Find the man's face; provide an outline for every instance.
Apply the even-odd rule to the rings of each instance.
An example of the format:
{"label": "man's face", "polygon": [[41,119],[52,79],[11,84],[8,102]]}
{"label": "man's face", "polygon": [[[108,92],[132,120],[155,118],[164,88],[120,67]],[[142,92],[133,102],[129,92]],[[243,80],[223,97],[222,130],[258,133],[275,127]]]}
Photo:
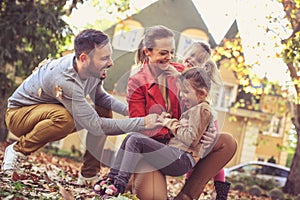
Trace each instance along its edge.
{"label": "man's face", "polygon": [[112,53],[112,48],[110,43],[109,43],[104,46],[100,47],[97,47],[92,51],[88,54],[89,59],[89,63],[86,68],[86,72],[88,76],[103,79],[105,79],[107,75],[107,71],[113,64],[112,57],[111,59]]}

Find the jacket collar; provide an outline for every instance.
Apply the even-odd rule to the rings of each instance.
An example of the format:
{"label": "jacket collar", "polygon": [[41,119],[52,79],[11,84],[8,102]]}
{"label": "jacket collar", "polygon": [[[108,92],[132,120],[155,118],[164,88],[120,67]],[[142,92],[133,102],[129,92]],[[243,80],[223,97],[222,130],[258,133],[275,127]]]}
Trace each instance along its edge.
{"label": "jacket collar", "polygon": [[150,67],[148,63],[144,63],[142,69],[147,77],[148,81],[146,82],[148,82],[150,87],[157,83],[150,69]]}

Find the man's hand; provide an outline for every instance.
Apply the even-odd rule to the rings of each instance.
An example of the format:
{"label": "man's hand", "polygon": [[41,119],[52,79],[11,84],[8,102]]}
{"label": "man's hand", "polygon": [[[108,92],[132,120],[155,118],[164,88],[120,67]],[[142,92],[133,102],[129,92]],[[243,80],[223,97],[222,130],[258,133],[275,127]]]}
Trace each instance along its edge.
{"label": "man's hand", "polygon": [[162,127],[162,123],[158,120],[159,116],[158,114],[150,114],[146,116],[145,117],[145,128],[147,129],[151,129],[159,127]]}
{"label": "man's hand", "polygon": [[166,126],[167,122],[168,124],[168,120],[170,120],[171,116],[171,114],[166,112],[162,112],[158,117],[157,121],[158,120],[160,122],[162,126]]}

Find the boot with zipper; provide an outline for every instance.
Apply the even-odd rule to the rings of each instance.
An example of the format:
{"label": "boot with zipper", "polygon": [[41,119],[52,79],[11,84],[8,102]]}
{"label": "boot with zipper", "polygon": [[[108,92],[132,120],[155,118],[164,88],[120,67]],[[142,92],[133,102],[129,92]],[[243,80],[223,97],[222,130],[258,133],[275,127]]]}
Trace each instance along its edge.
{"label": "boot with zipper", "polygon": [[228,182],[214,181],[214,184],[217,195],[216,196],[216,200],[227,200],[228,193],[230,188],[231,183]]}

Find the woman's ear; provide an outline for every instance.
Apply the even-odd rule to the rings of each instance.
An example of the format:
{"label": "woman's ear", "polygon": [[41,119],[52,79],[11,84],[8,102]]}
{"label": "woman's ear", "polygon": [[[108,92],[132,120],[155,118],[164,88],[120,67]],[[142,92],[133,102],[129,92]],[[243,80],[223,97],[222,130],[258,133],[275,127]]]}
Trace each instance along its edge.
{"label": "woman's ear", "polygon": [[150,55],[150,50],[147,48],[146,48],[143,50],[145,55],[148,56]]}

